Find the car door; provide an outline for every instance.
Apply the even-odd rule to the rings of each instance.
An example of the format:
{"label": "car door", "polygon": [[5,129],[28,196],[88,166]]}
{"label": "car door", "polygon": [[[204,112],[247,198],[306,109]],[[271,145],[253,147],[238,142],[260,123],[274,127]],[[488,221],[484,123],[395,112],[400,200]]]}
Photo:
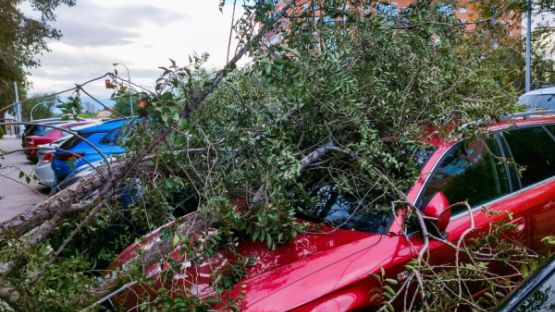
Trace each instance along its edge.
{"label": "car door", "polygon": [[[525,199],[518,191],[520,187],[518,179],[512,168],[508,165],[506,152],[498,134],[490,134],[481,139],[460,142],[447,151],[435,167],[428,179],[426,184],[416,204],[421,210],[436,193],[443,192],[451,205],[461,202],[468,201],[472,213],[463,205],[458,205],[451,208],[452,216],[444,236],[447,240],[456,243],[466,230],[474,223],[477,230],[467,237],[475,237],[488,231],[493,223],[509,219],[508,213],[527,205]],[[438,241],[432,241],[430,247],[430,254],[432,262],[439,264],[453,261],[455,257],[454,249]],[[519,240],[526,241],[528,236],[515,233]]]}
{"label": "car door", "polygon": [[529,246],[536,250],[542,249],[541,239],[546,236],[555,234],[555,125],[537,125],[505,130],[501,136],[509,147],[522,183],[522,193],[526,200],[527,205],[514,210],[514,217],[525,220],[530,241]]}

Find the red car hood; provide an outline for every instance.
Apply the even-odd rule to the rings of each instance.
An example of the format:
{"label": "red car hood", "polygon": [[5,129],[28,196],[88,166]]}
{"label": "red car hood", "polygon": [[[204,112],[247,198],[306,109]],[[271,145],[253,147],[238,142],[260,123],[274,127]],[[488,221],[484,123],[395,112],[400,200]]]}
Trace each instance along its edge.
{"label": "red car hood", "polygon": [[[388,266],[398,246],[398,237],[338,229],[322,226],[319,233],[300,234],[286,244],[278,246],[273,252],[260,242],[244,242],[238,246],[239,253],[254,260],[254,266],[248,268],[246,277],[238,282],[230,292],[233,297],[243,296],[241,302],[242,310],[262,311],[291,309],[321,297],[335,290],[367,278],[369,273],[375,272],[381,266]],[[188,274],[176,274],[171,283],[182,285],[203,298],[212,293],[210,275],[215,268],[222,267],[229,262],[230,258],[222,254],[218,254],[208,262],[194,268],[188,263],[183,263],[182,268]],[[133,256],[138,245],[132,244],[115,260],[114,265],[121,265]],[[131,290],[126,296],[126,306],[133,306],[138,302]],[[164,268],[157,264],[148,269],[148,275],[155,275]],[[158,237],[158,230],[150,234],[150,240]],[[174,251],[171,256],[178,259],[179,251]]]}

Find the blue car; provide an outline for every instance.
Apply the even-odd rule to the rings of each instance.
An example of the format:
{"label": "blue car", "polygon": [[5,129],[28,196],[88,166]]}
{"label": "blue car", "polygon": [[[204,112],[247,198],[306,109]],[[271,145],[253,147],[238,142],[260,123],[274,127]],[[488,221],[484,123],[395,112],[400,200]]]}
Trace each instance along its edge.
{"label": "blue car", "polygon": [[[79,137],[73,136],[60,146],[58,151],[53,154],[52,167],[54,171],[57,183],[61,182],[67,177],[76,169],[88,164],[96,162],[103,159],[99,152],[88,143]],[[109,121],[79,129],[76,133],[85,138],[104,154],[105,158],[122,154],[126,152],[125,148],[121,145],[120,139],[122,131],[122,127],[130,121],[123,119]]]}

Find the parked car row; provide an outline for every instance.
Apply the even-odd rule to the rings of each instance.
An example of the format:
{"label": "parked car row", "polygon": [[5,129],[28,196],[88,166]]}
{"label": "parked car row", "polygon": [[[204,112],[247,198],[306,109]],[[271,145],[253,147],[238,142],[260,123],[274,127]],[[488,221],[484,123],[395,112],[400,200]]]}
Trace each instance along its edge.
{"label": "parked car row", "polygon": [[116,156],[125,153],[125,149],[121,144],[122,127],[130,122],[126,119],[104,120],[79,120],[45,119],[35,121],[25,129],[22,141],[26,156],[31,162],[36,162],[35,171],[39,183],[54,189],[60,189],[70,184],[66,180],[76,180],[74,175],[82,176],[84,172],[90,173],[96,167],[107,161],[111,161]]}

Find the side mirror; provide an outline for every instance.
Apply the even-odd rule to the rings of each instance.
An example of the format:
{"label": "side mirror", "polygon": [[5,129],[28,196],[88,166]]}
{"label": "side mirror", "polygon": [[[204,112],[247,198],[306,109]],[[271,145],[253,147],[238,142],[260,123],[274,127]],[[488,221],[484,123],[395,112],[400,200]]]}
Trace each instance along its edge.
{"label": "side mirror", "polygon": [[424,215],[427,219],[426,222],[429,227],[429,229],[433,235],[441,236],[445,231],[448,225],[449,221],[451,217],[451,209],[448,207],[450,206],[448,200],[443,192],[437,192],[432,198],[426,206],[423,211]]}

